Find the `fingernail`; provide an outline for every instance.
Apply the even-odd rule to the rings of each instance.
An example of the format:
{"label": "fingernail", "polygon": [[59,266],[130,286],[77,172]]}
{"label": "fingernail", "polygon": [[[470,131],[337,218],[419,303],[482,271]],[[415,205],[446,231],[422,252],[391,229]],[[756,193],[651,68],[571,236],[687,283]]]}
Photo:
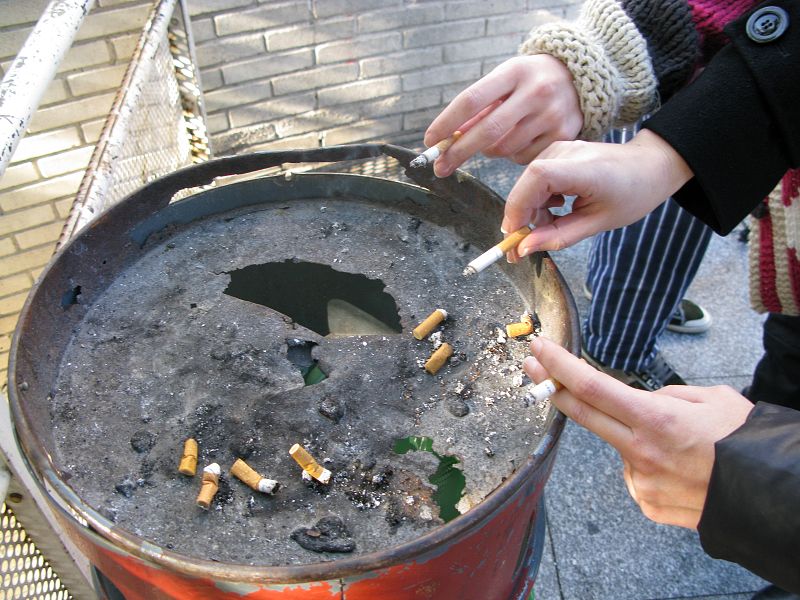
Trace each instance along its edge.
{"label": "fingernail", "polygon": [[501,226],[500,230],[502,234],[507,235],[509,233],[505,228]]}
{"label": "fingernail", "polygon": [[537,359],[532,356],[527,356],[523,361],[523,368],[527,371],[533,371],[537,367],[538,363]]}
{"label": "fingernail", "polygon": [[533,253],[533,247],[529,246],[525,246],[518,249],[518,254],[520,258],[523,258]]}
{"label": "fingernail", "polygon": [[542,342],[538,337],[534,337],[530,342],[530,349],[533,355],[538,355],[541,351],[543,346]]}

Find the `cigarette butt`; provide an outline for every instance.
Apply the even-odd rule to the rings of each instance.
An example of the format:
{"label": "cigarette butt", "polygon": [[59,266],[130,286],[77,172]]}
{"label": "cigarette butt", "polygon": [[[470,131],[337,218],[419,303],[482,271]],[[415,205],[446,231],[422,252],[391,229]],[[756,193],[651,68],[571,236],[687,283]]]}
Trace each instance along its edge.
{"label": "cigarette butt", "polygon": [[529,389],[528,394],[535,402],[540,402],[548,399],[557,391],[563,388],[563,384],[556,380],[551,378],[549,378],[533,386]]}
{"label": "cigarette butt", "polygon": [[230,472],[232,475],[249,486],[253,490],[268,494],[272,494],[278,489],[279,485],[277,481],[266,478],[261,475],[251,467],[243,459],[237,459],[231,467]]}
{"label": "cigarette butt", "polygon": [[436,146],[440,152],[444,152],[451,147],[453,143],[459,139],[463,134],[461,131],[457,130],[449,137],[443,140],[436,144]]}
{"label": "cigarette butt", "polygon": [[425,364],[424,369],[432,375],[437,373],[441,368],[453,354],[453,347],[445,341],[431,356]]}
{"label": "cigarette butt", "polygon": [[525,226],[512,233],[502,241],[491,248],[470,262],[463,271],[464,276],[470,276],[479,273],[502,258],[507,252],[518,245],[521,240],[531,232],[531,227]]}
{"label": "cigarette butt", "polygon": [[178,469],[180,473],[189,476],[194,476],[196,472],[198,456],[198,444],[196,440],[192,438],[187,438],[184,443],[183,453],[179,465]]}
{"label": "cigarette butt", "polygon": [[320,465],[300,444],[295,444],[290,448],[289,453],[294,459],[304,470],[309,475],[318,481],[324,484],[329,483],[331,476],[331,472]]}
{"label": "cigarette butt", "polygon": [[456,131],[453,135],[445,139],[430,147],[411,161],[409,166],[413,168],[422,167],[434,161],[454,143],[458,139],[462,136],[462,131]]}
{"label": "cigarette butt", "polygon": [[448,313],[443,309],[437,308],[411,332],[417,340],[422,340],[432,333],[434,329],[448,317]]}
{"label": "cigarette butt", "polygon": [[219,477],[220,473],[220,466],[216,463],[212,463],[203,469],[201,488],[196,500],[197,505],[205,510],[208,510],[213,499],[218,490]]}
{"label": "cigarette butt", "polygon": [[529,226],[524,226],[512,233],[497,245],[505,253],[514,248],[529,234],[532,232]]}
{"label": "cigarette butt", "polygon": [[531,319],[524,321],[506,325],[506,332],[509,337],[518,337],[533,334],[533,323]]}

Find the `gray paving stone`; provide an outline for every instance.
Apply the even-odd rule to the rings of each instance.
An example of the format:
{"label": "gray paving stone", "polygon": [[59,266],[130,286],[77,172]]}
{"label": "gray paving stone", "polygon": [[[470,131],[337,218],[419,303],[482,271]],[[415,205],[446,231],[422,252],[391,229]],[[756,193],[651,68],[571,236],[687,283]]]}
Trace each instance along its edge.
{"label": "gray paving stone", "polygon": [[617,453],[603,441],[573,423],[569,423],[562,438],[554,471],[546,490],[546,500],[558,577],[564,600],[631,600],[660,599],[753,592],[764,584],[760,579],[731,563],[711,559],[702,551],[696,533],[686,529],[655,524],[644,517],[628,494],[621,475],[622,465]]}

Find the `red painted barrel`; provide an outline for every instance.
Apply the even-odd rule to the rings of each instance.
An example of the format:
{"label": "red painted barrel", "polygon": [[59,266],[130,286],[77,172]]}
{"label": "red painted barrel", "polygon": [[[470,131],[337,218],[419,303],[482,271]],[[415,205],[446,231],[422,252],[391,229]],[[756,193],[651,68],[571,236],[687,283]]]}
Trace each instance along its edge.
{"label": "red painted barrel", "polygon": [[[144,221],[153,222],[178,190],[203,184],[220,175],[243,173],[285,163],[329,162],[390,156],[407,165],[415,153],[388,145],[362,145],[293,152],[263,153],[220,159],[185,169],[155,181],[112,208],[56,254],[25,304],[12,345],[9,372],[9,398],[20,445],[67,533],[99,573],[99,592],[114,600],[233,599],[375,600],[416,600],[424,598],[440,600],[525,600],[533,587],[544,541],[543,489],[551,471],[564,417],[551,407],[543,435],[528,459],[483,501],[455,519],[410,542],[379,551],[330,562],[280,567],[244,565],[197,559],[155,545],[115,525],[76,494],[53,460],[47,397],[53,385],[60,356],[83,313],[80,305],[69,311],[55,309],[76,280],[107,282],[141,249],[135,242]],[[515,270],[518,286],[531,286],[541,318],[552,325],[548,335],[575,353],[579,351],[578,317],[573,298],[551,258],[539,254]],[[502,200],[487,188],[462,172],[440,181],[427,169],[406,171],[428,193],[462,204],[465,209],[502,212]],[[479,243],[491,245],[496,233],[494,223],[476,222],[469,234]],[[198,202],[198,212],[224,209]],[[420,193],[409,188],[403,194]]]}

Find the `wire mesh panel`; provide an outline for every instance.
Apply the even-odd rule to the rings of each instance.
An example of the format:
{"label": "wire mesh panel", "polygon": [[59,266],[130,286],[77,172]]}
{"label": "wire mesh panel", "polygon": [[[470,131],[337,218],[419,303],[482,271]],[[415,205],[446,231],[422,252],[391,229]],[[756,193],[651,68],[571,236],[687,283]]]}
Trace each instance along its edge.
{"label": "wire mesh panel", "polygon": [[184,4],[175,0],[162,0],[156,3],[140,40],[95,150],[60,239],[60,246],[100,212],[148,182],[189,164],[208,159],[209,149],[200,89],[194,64],[190,30]]}
{"label": "wire mesh panel", "polygon": [[4,502],[0,519],[0,573],[2,584],[0,591],[0,600],[34,599],[51,600],[67,600],[72,598],[46,559],[28,536],[25,530],[17,520],[13,510]]}

